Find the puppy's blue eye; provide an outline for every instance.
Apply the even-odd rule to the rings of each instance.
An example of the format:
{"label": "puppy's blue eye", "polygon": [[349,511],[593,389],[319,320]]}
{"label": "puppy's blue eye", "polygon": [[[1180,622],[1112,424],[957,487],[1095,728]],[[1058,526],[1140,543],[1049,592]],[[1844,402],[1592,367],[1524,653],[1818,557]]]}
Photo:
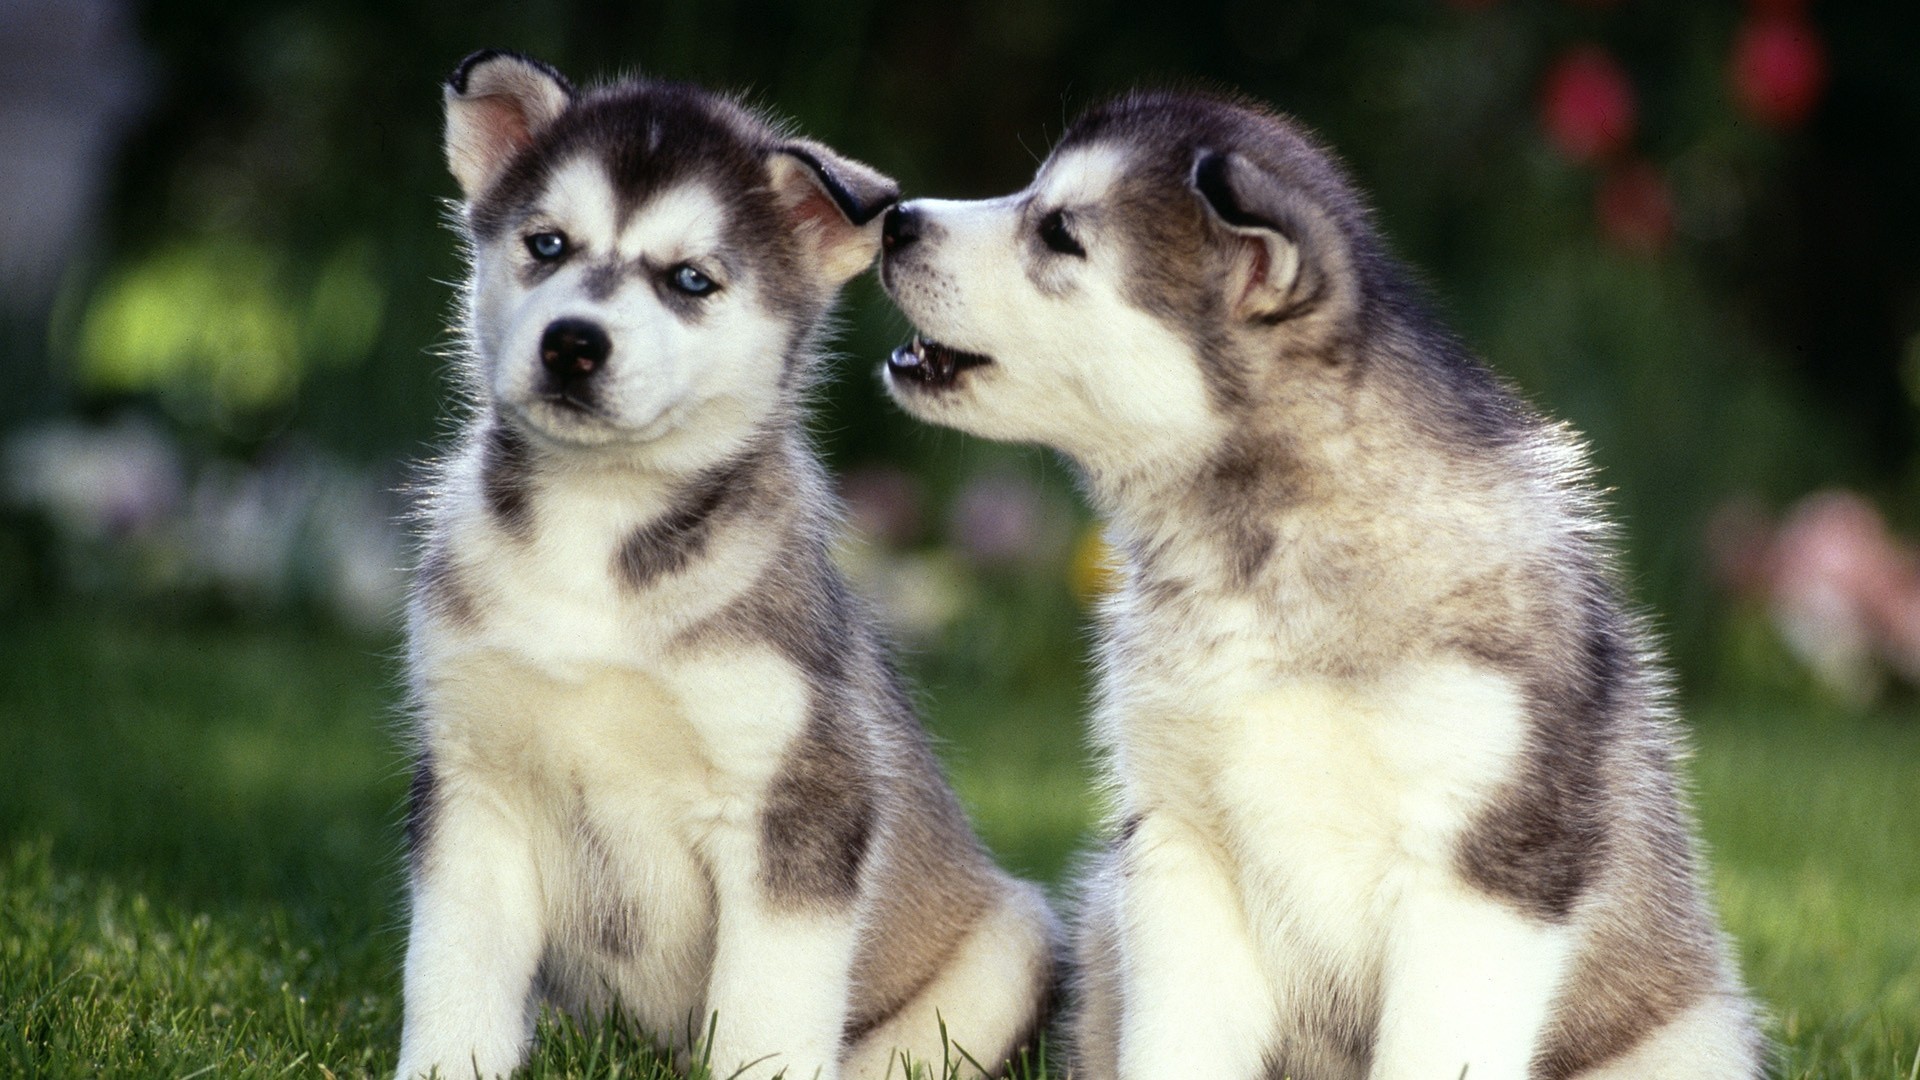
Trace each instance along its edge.
{"label": "puppy's blue eye", "polygon": [[525,238],[525,244],[530,254],[536,259],[542,261],[553,261],[567,253],[569,246],[568,239],[565,234],[557,231],[549,231],[531,234]]}
{"label": "puppy's blue eye", "polygon": [[669,273],[669,281],[673,288],[689,296],[705,296],[715,291],[718,287],[716,282],[690,264],[680,264]]}

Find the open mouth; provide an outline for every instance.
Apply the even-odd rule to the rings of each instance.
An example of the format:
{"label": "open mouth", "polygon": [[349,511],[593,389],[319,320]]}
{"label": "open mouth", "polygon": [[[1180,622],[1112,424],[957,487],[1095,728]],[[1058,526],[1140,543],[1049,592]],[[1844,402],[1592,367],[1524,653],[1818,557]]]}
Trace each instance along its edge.
{"label": "open mouth", "polygon": [[917,333],[910,342],[894,350],[888,361],[888,369],[893,379],[923,387],[944,389],[954,385],[961,371],[994,363],[990,357],[964,351],[924,339]]}

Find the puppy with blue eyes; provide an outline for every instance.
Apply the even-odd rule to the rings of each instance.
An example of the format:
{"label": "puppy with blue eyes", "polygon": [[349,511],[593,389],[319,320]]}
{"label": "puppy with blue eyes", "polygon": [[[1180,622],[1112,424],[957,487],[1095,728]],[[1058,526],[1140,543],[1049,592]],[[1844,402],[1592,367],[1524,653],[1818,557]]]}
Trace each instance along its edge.
{"label": "puppy with blue eyes", "polygon": [[912,415],[988,437],[1051,445],[1077,464],[1119,556],[1121,583],[1100,614],[1100,706],[1094,724],[1116,803],[1111,844],[1085,877],[1075,953],[1082,970],[1072,1040],[1080,1080],[1535,1080],[1759,1077],[1764,1056],[1754,1017],[1706,898],[1679,766],[1683,744],[1647,634],[1619,598],[1607,527],[1576,439],[1535,413],[1432,316],[1333,158],[1290,122],[1243,101],[1151,92],[1100,105],[1073,124],[1026,190],[996,200],[906,202],[887,219],[881,279],[920,333],[888,362],[888,387]]}
{"label": "puppy with blue eyes", "polygon": [[869,618],[827,558],[838,510],[804,432],[804,401],[819,373],[823,327],[841,285],[872,262],[893,182],[726,99],[683,85],[638,79],[580,92],[545,64],[490,51],[466,60],[446,84],[446,154],[463,196],[459,217],[472,265],[463,300],[465,434],[425,487],[422,552],[408,622],[416,762],[409,819],[411,918],[399,1076],[497,1077],[523,1063],[542,1000],[589,1019],[612,1009],[720,1076],[878,1080],[908,1057],[925,1064],[956,1056],[997,1070],[1037,1032],[1050,1000],[1055,925],[1038,890],[999,871],[972,834]]}

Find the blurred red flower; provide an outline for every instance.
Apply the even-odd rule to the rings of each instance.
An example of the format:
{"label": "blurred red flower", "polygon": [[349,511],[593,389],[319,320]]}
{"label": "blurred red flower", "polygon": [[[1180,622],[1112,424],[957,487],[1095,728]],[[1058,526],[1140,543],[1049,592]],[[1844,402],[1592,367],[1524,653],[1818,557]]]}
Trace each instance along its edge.
{"label": "blurred red flower", "polygon": [[1560,152],[1575,162],[1587,163],[1601,160],[1626,144],[1634,136],[1636,100],[1627,74],[1608,52],[1596,46],[1581,46],[1562,56],[1548,72],[1541,94],[1541,121],[1548,135]]}
{"label": "blurred red flower", "polygon": [[1751,117],[1776,128],[1796,128],[1809,116],[1824,90],[1827,73],[1826,50],[1818,32],[1811,23],[1780,0],[1755,5],[1764,11],[1747,21],[1740,30],[1734,48],[1731,73],[1736,100]]}
{"label": "blurred red flower", "polygon": [[1664,176],[1656,166],[1642,159],[1634,159],[1617,165],[1608,171],[1596,193],[1596,212],[1602,232],[1611,243],[1625,250],[1646,254],[1658,253],[1670,243],[1673,233],[1673,212],[1671,196]]}

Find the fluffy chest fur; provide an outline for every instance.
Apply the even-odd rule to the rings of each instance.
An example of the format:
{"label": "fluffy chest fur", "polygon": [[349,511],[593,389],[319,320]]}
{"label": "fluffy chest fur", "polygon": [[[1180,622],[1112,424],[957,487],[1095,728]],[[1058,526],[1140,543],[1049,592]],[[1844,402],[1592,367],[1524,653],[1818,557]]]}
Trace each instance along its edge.
{"label": "fluffy chest fur", "polygon": [[[521,527],[501,529],[482,451],[451,472],[451,506],[435,544],[438,569],[414,607],[413,665],[430,742],[510,778],[539,783],[548,773],[676,777],[673,784],[648,785],[665,801],[671,792],[720,798],[755,790],[771,774],[797,732],[790,719],[805,713],[806,680],[787,658],[765,646],[698,632],[738,600],[773,555],[781,531],[741,510],[726,513],[709,504],[698,519],[689,516],[687,487],[621,473],[565,472],[520,480]],[[639,576],[641,566],[671,561],[672,571]]]}
{"label": "fluffy chest fur", "polygon": [[476,461],[451,473],[454,512],[444,516],[436,548],[440,577],[421,596],[414,613],[413,664],[422,743],[442,786],[482,790],[527,829],[543,887],[541,922],[550,928],[546,962],[552,985],[584,989],[572,1006],[597,1011],[617,996],[653,1031],[678,1031],[699,1008],[712,948],[713,900],[705,837],[720,824],[752,827],[773,777],[799,736],[809,685],[789,659],[766,646],[699,634],[697,629],[727,607],[772,549],[762,530],[729,528],[702,538],[702,557],[656,580],[631,581],[636,542],[671,546],[678,538],[646,532],[647,523],[673,513],[671,492],[586,474],[550,477],[524,491],[527,527],[519,531],[500,528]]}
{"label": "fluffy chest fur", "polygon": [[1229,654],[1196,664],[1216,677],[1170,682],[1148,673],[1116,676],[1102,728],[1112,749],[1123,814],[1165,808],[1210,837],[1240,870],[1247,905],[1268,908],[1278,919],[1257,919],[1360,964],[1391,922],[1393,898],[1409,876],[1445,870],[1458,841],[1495,792],[1512,779],[1525,747],[1527,728],[1521,700],[1508,679],[1460,661],[1426,661],[1363,680],[1302,676],[1266,681],[1255,679]]}
{"label": "fluffy chest fur", "polygon": [[[1391,943],[1416,916],[1405,898],[1454,879],[1460,839],[1523,766],[1529,728],[1521,695],[1509,679],[1467,661],[1431,655],[1358,675],[1303,674],[1280,653],[1284,636],[1259,630],[1276,612],[1256,605],[1211,604],[1183,610],[1176,636],[1155,606],[1123,597],[1113,611],[1099,731],[1109,750],[1120,818],[1128,823],[1150,813],[1178,819],[1211,849],[1245,919],[1251,950],[1283,1018],[1284,1038],[1296,1065],[1317,1061],[1333,1071],[1362,1057],[1353,1050],[1374,1027]],[[1135,655],[1157,656],[1155,663],[1126,663]]]}

